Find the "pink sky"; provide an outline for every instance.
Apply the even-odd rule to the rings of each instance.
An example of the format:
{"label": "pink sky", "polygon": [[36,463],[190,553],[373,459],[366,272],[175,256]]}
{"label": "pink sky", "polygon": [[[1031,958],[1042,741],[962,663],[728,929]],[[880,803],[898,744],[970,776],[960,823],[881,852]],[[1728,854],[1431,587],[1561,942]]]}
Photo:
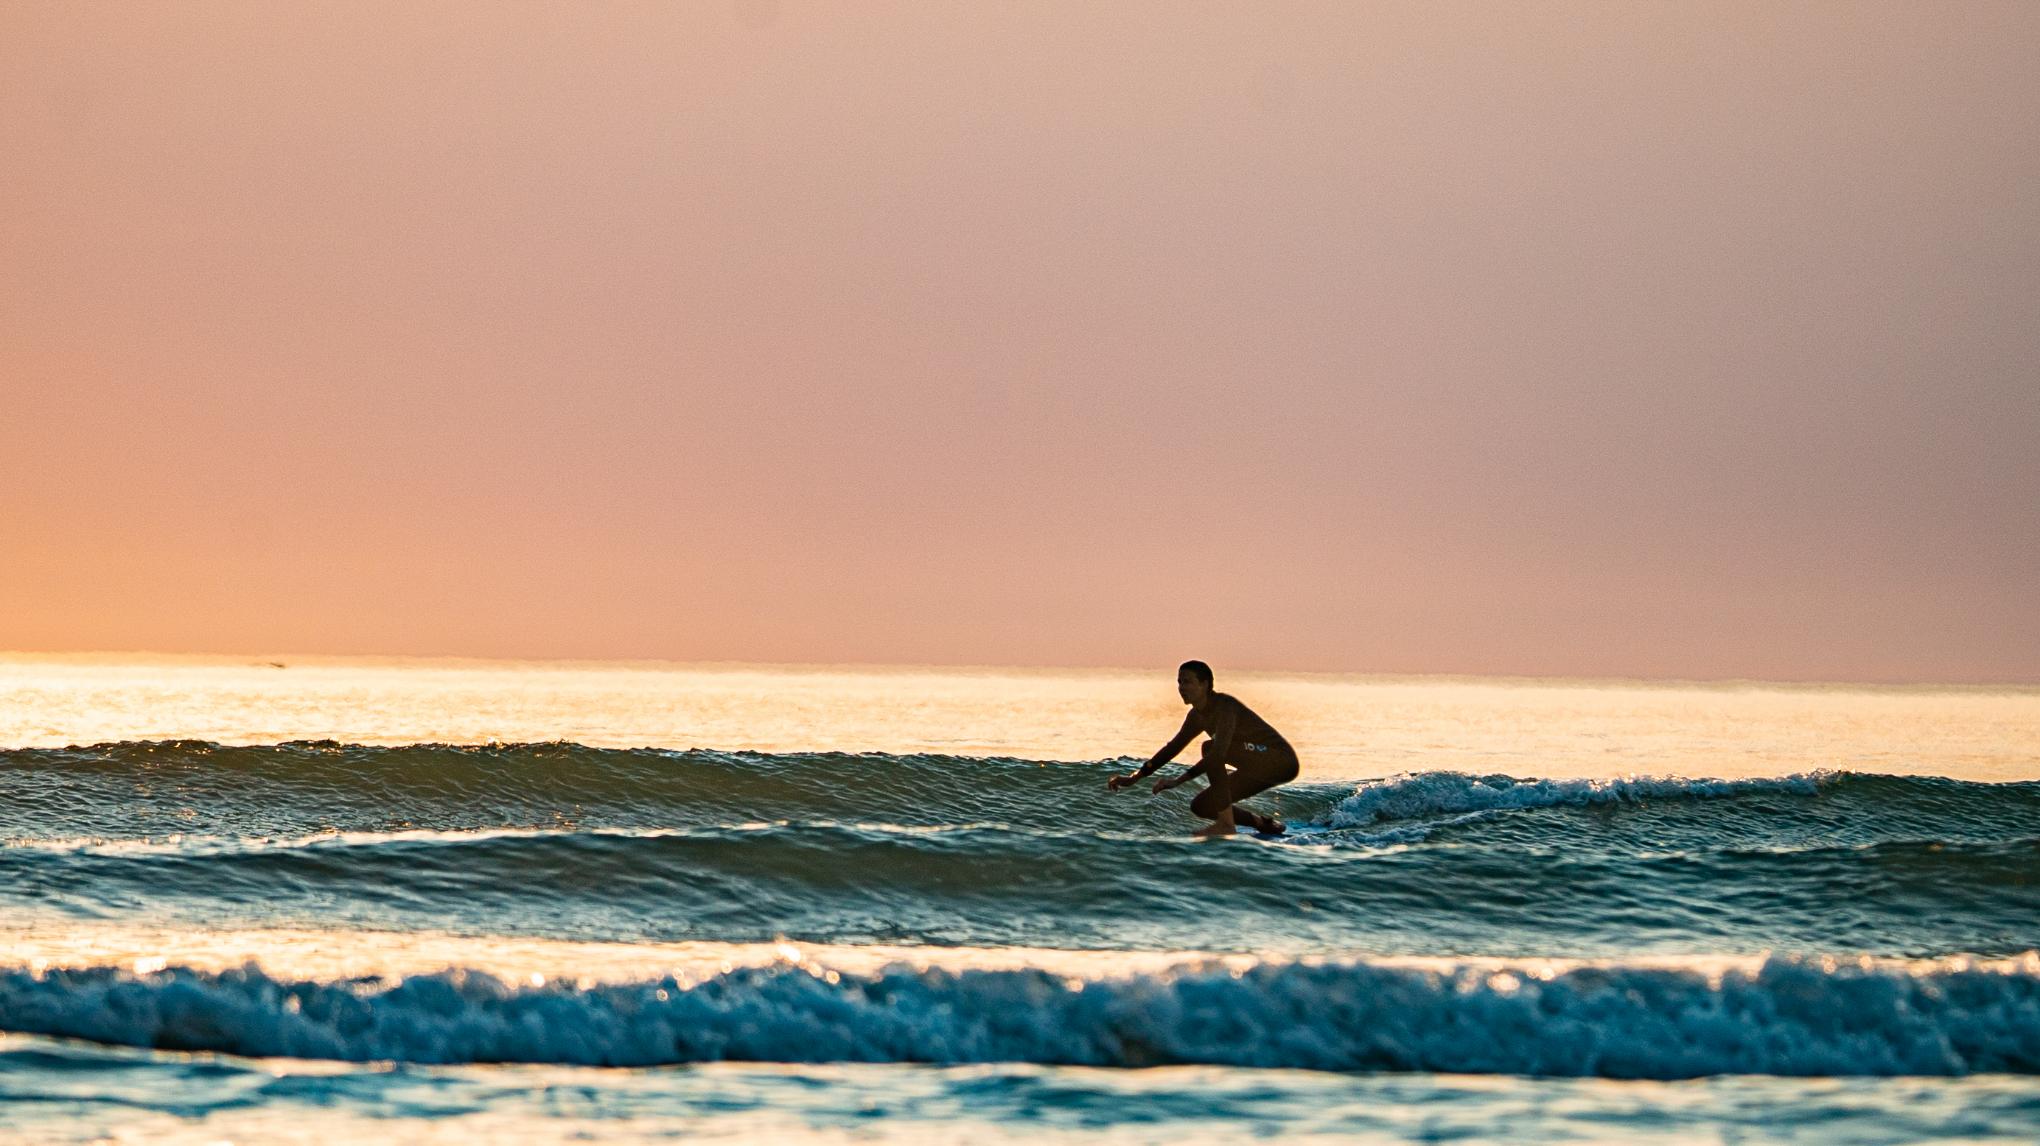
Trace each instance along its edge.
{"label": "pink sky", "polygon": [[728,5],[8,4],[0,8],[0,647],[1082,665],[1173,664],[1364,671],[2040,683],[2040,4],[797,4]]}

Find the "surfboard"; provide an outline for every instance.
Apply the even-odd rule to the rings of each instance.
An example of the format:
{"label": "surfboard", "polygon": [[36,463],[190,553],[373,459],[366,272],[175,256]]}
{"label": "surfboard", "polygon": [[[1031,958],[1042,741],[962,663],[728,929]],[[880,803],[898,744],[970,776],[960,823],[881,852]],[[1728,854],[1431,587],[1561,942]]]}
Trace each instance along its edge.
{"label": "surfboard", "polygon": [[1236,834],[1260,841],[1273,843],[1292,842],[1308,842],[1321,840],[1337,831],[1328,825],[1313,823],[1293,823],[1288,823],[1286,832],[1279,835],[1267,835],[1242,827],[1238,828]]}

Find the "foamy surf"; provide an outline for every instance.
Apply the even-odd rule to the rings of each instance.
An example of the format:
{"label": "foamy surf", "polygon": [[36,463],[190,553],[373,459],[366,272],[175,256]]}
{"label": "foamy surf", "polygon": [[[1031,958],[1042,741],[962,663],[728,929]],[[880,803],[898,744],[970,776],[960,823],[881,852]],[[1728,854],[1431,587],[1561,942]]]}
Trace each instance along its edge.
{"label": "foamy surf", "polygon": [[225,971],[46,968],[0,971],[0,1010],[12,1030],[123,1045],[239,1055],[435,1063],[510,1062],[637,1066],[717,1061],[974,1063],[1005,1062],[1128,1067],[1173,1064],[1670,1079],[1729,1073],[1852,1076],[2040,1073],[2040,953],[2011,961],[1902,963],[1775,958],[1717,971],[1615,964],[1565,967],[1484,963],[1440,969],[1363,961],[1192,963],[1155,973],[1078,977],[1038,968],[955,970],[901,965],[849,975],[813,959],[734,968],[700,980],[672,976],[626,984],[510,983],[479,971],[455,970],[394,980],[323,982],[273,978],[255,966]]}

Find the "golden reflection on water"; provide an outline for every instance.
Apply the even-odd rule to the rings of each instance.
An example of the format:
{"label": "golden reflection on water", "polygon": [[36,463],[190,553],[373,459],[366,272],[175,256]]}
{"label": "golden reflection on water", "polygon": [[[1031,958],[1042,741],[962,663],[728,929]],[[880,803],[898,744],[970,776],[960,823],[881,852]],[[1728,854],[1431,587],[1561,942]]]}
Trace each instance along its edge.
{"label": "golden reflection on water", "polygon": [[[695,665],[631,663],[12,654],[0,657],[0,747],[60,746],[122,740],[195,739],[244,744],[318,738],[370,744],[572,741],[593,746],[961,754],[1072,761],[1147,755],[1169,737],[1183,716],[1169,664],[1146,671]],[[1829,769],[2003,780],[2040,778],[2040,689],[1985,690],[1358,677],[1227,672],[1220,664],[1218,682],[1267,717],[1299,747],[1307,778],[1334,779],[1437,769],[1550,777],[1668,774],[1735,778]]]}
{"label": "golden reflection on water", "polygon": [[278,928],[204,930],[50,917],[0,923],[0,948],[9,963],[39,972],[50,967],[115,966],[146,975],[171,965],[218,972],[256,963],[266,973],[279,978],[336,981],[365,977],[397,978],[455,968],[484,972],[515,986],[542,986],[556,981],[576,987],[674,977],[683,987],[743,967],[796,966],[824,978],[838,974],[868,974],[894,964],[950,969],[1041,969],[1085,979],[1158,973],[1172,967],[1210,962],[1243,967],[1254,964],[1253,957],[1182,952],[1146,952],[992,948],[693,941],[662,943],[598,942],[420,932],[338,931]]}
{"label": "golden reflection on water", "polygon": [[[454,969],[487,973],[511,986],[591,986],[672,978],[684,988],[742,967],[795,967],[831,981],[842,975],[868,975],[895,965],[948,970],[1040,970],[1081,982],[1156,975],[1179,969],[1226,967],[1239,974],[1276,956],[1200,952],[818,944],[792,942],[740,943],[697,941],[658,943],[600,942],[423,932],[334,931],[286,928],[198,929],[51,917],[0,923],[0,951],[9,963],[39,973],[55,968],[113,966],[148,975],[172,965],[213,973],[255,964],[272,977],[333,982],[362,978],[393,979]],[[1467,970],[1486,973],[1491,987],[1504,980],[1548,980],[1577,968],[1614,965],[1682,971],[1717,979],[1731,971],[1754,972],[1769,957],[1764,954],[1687,954],[1635,953],[1616,960],[1586,958],[1393,955],[1366,955],[1366,963],[1448,975]],[[1928,959],[1829,956],[1821,965],[1831,974],[1843,961],[1867,970],[1879,967],[2040,975],[2040,951],[1995,960],[1961,955]],[[1304,956],[1298,963],[1321,963],[1338,957]]]}

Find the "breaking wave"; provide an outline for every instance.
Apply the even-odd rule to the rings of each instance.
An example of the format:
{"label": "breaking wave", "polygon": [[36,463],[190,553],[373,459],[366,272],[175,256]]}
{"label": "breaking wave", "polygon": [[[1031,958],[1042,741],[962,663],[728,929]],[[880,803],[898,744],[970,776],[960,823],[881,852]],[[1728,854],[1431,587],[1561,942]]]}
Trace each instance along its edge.
{"label": "breaking wave", "polygon": [[254,967],[217,973],[175,968],[143,975],[112,968],[0,971],[0,1028],[134,1046],[243,1055],[432,1063],[519,1062],[638,1066],[711,1061],[976,1063],[997,1062],[1139,1066],[1194,1063],[1339,1070],[1395,1070],[1672,1079],[1727,1073],[1862,1076],[2040,1072],[2040,953],[2005,962],[1906,964],[1776,957],[1718,972],[1649,965],[1464,965],[1428,968],[1365,962],[1263,962],[1244,968],[1209,962],[1142,976],[1072,979],[1041,970],[953,970],[900,965],[867,975],[843,975],[809,962],[742,968],[696,982],[673,978],[602,986],[508,984],[482,973],[456,970],[404,979],[327,982],[275,980]]}

